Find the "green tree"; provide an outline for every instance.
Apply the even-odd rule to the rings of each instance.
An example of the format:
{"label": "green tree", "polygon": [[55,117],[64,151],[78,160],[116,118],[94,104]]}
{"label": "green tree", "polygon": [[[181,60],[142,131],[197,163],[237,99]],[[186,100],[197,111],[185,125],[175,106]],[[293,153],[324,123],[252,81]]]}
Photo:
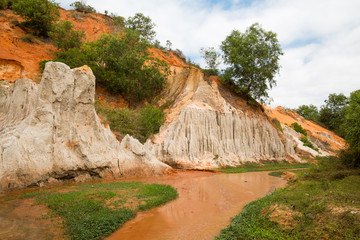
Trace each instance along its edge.
{"label": "green tree", "polygon": [[166,47],[168,51],[171,51],[172,49],[172,42],[170,40],[166,40]]}
{"label": "green tree", "polygon": [[345,138],[349,145],[349,148],[344,152],[342,157],[345,164],[351,167],[360,167],[360,89],[351,93],[348,106],[344,108],[344,119],[343,123],[341,127],[345,135]]}
{"label": "green tree", "polygon": [[61,21],[61,22],[53,24],[51,31],[49,32],[49,36],[53,39],[58,48],[62,50],[66,50],[72,48],[79,48],[82,44],[82,42],[85,36],[85,32],[84,31],[76,30],[73,29],[74,27],[73,23],[69,21]]}
{"label": "green tree", "polygon": [[207,72],[211,74],[209,75],[217,75],[218,73],[218,67],[221,63],[221,55],[212,47],[208,48],[201,48],[200,51],[207,65],[206,73]]}
{"label": "green tree", "polygon": [[12,9],[18,14],[24,18],[25,20],[24,24],[30,27],[34,30],[34,34],[39,36],[48,37],[48,32],[51,30],[52,24],[58,20],[60,15],[59,8],[58,4],[51,0],[15,0],[12,5]]}
{"label": "green tree", "polygon": [[318,117],[319,117],[319,113],[318,109],[315,105],[311,104],[309,105],[302,105],[300,106],[296,109],[295,110],[298,114],[304,117],[304,118],[312,120],[317,121]]}
{"label": "green tree", "polygon": [[343,135],[340,127],[343,122],[344,118],[344,107],[346,107],[348,101],[347,97],[343,94],[342,93],[338,94],[332,93],[334,94],[329,94],[328,98],[329,99],[325,100],[325,105],[322,106],[319,113],[319,122],[323,123],[323,124],[331,130],[335,131],[338,134],[342,136]]}
{"label": "green tree", "polygon": [[235,86],[235,91],[247,98],[252,98],[258,100],[263,103],[269,99],[268,92],[269,89],[276,85],[275,76],[279,71],[280,67],[279,62],[279,57],[283,54],[276,34],[270,31],[263,30],[259,24],[255,23],[248,28],[244,34],[236,30],[235,30],[222,42],[221,47],[223,54],[224,62],[230,66],[225,71],[222,77],[224,82]]}
{"label": "green tree", "polygon": [[151,43],[154,39],[156,35],[156,32],[154,31],[155,23],[153,23],[150,17],[145,16],[141,13],[136,13],[134,17],[130,17],[126,20],[125,25],[126,28],[131,30],[133,31],[137,31],[141,39],[142,38]]}

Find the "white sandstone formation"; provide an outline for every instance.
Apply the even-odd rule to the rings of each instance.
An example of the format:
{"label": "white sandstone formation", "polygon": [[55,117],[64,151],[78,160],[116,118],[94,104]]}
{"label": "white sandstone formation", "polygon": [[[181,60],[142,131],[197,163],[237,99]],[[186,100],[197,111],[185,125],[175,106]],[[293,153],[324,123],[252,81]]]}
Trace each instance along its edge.
{"label": "white sandstone formation", "polygon": [[83,180],[89,177],[118,177],[128,175],[149,175],[162,174],[172,168],[159,161],[137,140],[129,136],[125,137],[121,143],[117,141],[109,128],[105,128],[100,122],[94,108],[95,86],[95,78],[90,68],[86,67],[71,69],[63,63],[48,62],[46,66],[39,89],[30,80],[20,79],[12,86],[3,86],[0,92],[0,191],[10,188],[19,188],[34,185],[40,185],[64,179],[79,179]]}
{"label": "white sandstone formation", "polygon": [[294,150],[294,142],[285,138],[283,134],[272,125],[265,114],[258,108],[252,108],[247,103],[220,86],[214,78],[205,80],[199,69],[191,69],[189,74],[184,73],[173,76],[169,81],[169,88],[165,90],[167,101],[175,101],[167,115],[166,125],[162,127],[159,134],[146,144],[160,160],[170,165],[185,168],[196,168],[200,169],[224,166],[236,166],[245,162],[292,160],[300,161]]}

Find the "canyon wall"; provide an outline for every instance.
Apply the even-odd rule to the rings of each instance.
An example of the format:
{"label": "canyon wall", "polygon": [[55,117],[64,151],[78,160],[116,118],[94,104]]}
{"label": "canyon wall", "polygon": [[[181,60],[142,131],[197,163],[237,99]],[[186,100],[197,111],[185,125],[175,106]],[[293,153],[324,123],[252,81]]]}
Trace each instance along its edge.
{"label": "canyon wall", "polygon": [[150,140],[146,144],[160,160],[172,166],[184,168],[196,168],[200,169],[227,166],[236,166],[245,162],[292,160],[300,160],[295,154],[293,141],[285,138],[279,130],[271,124],[268,118],[259,107],[251,107],[245,101],[229,92],[216,78],[205,79],[200,70],[192,68],[174,75],[170,78],[164,95],[166,100],[174,102],[167,114],[166,124],[161,128],[160,133]]}
{"label": "canyon wall", "polygon": [[159,161],[140,143],[134,138],[127,136],[119,143],[110,130],[101,124],[94,107],[95,87],[95,78],[90,68],[86,67],[71,70],[66,64],[49,62],[46,66],[41,83],[38,88],[28,79],[19,79],[13,86],[2,85],[0,103],[1,108],[0,127],[0,191],[10,188],[20,188],[30,186],[37,186],[68,179],[74,179],[79,181],[88,180],[94,177],[110,177],[114,178],[132,175],[151,175],[162,174],[170,170],[169,166]]}

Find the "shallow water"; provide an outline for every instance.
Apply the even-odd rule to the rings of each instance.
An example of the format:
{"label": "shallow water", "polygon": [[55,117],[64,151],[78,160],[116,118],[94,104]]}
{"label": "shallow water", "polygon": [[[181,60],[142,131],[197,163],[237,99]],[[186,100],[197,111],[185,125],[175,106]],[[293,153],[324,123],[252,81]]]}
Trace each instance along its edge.
{"label": "shallow water", "polygon": [[219,234],[221,229],[227,226],[230,222],[230,218],[240,212],[244,205],[254,200],[264,196],[271,190],[285,186],[286,181],[281,178],[269,176],[267,172],[257,172],[233,174],[217,174],[202,172],[181,172],[173,176],[166,176],[148,179],[134,179],[134,180],[152,183],[168,184],[177,189],[179,196],[176,200],[148,211],[139,212],[135,218],[127,223],[120,229],[107,238],[107,240],[128,240],[166,239],[187,240],[212,239]]}

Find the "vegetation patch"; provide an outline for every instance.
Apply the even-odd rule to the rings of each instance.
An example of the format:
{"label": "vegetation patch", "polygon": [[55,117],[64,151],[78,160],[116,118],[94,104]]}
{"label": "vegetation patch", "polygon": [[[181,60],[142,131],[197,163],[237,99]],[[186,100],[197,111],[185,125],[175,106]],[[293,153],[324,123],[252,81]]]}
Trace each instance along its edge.
{"label": "vegetation patch", "polygon": [[269,174],[270,176],[281,177],[281,176],[283,173],[283,171],[277,171],[273,172],[270,172]]}
{"label": "vegetation patch", "polygon": [[319,149],[314,146],[308,139],[307,136],[304,136],[299,139],[303,142],[304,146],[308,147],[316,151],[319,151]]}
{"label": "vegetation patch", "polygon": [[283,129],[280,122],[277,118],[274,118],[271,120],[274,125],[282,132],[283,132]]}
{"label": "vegetation patch", "polygon": [[[220,235],[215,239],[358,239],[360,232],[360,199],[359,195],[360,181],[360,169],[345,169],[341,164],[341,160],[332,157],[318,159],[319,165],[303,171],[299,171],[299,178],[295,181],[291,182],[289,186],[285,188],[277,190],[274,194],[252,202],[245,207],[242,213],[234,217],[231,224],[227,228],[223,229]],[[336,178],[330,176],[345,170],[349,171],[347,175]]]}
{"label": "vegetation patch", "polygon": [[277,163],[275,162],[272,162],[268,163],[245,163],[238,167],[229,167],[217,169],[218,170],[225,173],[241,173],[245,172],[264,171],[269,171],[283,169],[289,169],[304,168],[308,168],[314,165],[315,164],[307,163],[295,163],[281,162]]}
{"label": "vegetation patch", "polygon": [[177,191],[170,186],[157,184],[145,184],[137,182],[117,182],[114,183],[83,184],[71,187],[61,187],[53,190],[30,192],[22,195],[22,198],[35,198],[37,204],[41,204],[45,205],[52,210],[52,214],[62,218],[64,222],[64,230],[70,239],[82,239],[86,240],[93,239],[101,239],[113,232],[124,224],[128,220],[134,217],[137,211],[149,209],[153,207],[158,206],[176,198],[178,196]]}
{"label": "vegetation patch", "polygon": [[123,136],[124,135],[128,134],[134,137],[143,143],[152,135],[158,133],[159,130],[165,119],[164,112],[159,108],[154,107],[150,105],[147,105],[143,108],[136,109],[132,110],[127,108],[122,108],[116,109],[103,105],[96,101],[96,109],[97,113],[101,115],[104,119],[103,120],[110,125],[111,130],[116,132]]}
{"label": "vegetation patch", "polygon": [[295,122],[291,124],[291,126],[295,131],[304,135],[305,136],[307,136],[307,134],[306,130],[302,128],[302,126]]}

